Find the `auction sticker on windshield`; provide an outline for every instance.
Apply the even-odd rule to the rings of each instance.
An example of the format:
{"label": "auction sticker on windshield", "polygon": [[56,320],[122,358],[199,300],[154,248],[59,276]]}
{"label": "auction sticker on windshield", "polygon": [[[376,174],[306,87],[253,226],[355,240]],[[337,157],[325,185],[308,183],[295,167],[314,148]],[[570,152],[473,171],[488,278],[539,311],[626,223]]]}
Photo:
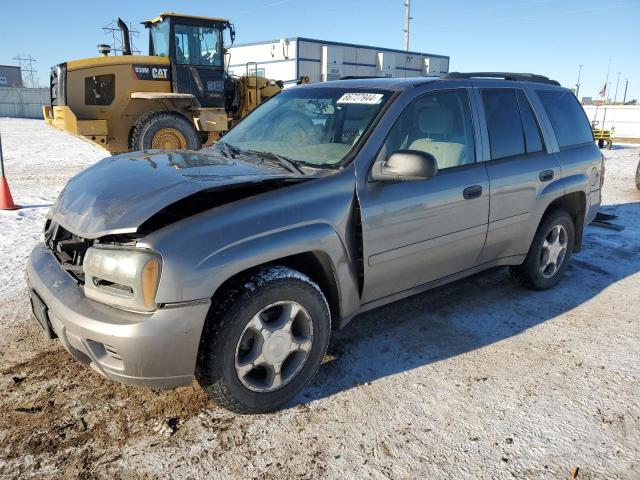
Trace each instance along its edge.
{"label": "auction sticker on windshield", "polygon": [[375,93],[367,93],[356,92],[352,93],[346,93],[341,96],[337,101],[338,104],[346,103],[347,104],[379,104],[383,98],[383,94]]}

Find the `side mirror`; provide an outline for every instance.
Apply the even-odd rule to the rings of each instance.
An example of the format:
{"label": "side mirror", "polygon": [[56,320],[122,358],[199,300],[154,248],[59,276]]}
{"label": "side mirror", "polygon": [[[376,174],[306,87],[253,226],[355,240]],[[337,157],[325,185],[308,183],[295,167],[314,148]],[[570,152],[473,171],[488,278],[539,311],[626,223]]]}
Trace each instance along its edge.
{"label": "side mirror", "polygon": [[372,172],[372,179],[375,181],[417,181],[430,179],[436,175],[438,169],[436,160],[434,156],[428,153],[416,150],[398,150],[392,154],[386,161],[376,162],[377,164]]}

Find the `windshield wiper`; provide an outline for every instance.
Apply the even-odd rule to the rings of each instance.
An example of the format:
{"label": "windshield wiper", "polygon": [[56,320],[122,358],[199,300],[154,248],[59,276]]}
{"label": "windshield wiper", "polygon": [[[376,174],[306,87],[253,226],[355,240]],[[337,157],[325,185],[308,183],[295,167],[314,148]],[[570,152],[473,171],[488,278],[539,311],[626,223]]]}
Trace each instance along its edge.
{"label": "windshield wiper", "polygon": [[246,152],[257,156],[268,157],[274,159],[286,168],[293,173],[299,173],[305,175],[304,171],[296,164],[296,162],[289,159],[288,158],[276,153],[267,151],[268,152],[249,150]]}
{"label": "windshield wiper", "polygon": [[220,145],[223,149],[222,153],[226,156],[235,159],[236,154],[237,155],[242,155],[244,152],[239,149],[239,148],[232,145],[224,141],[218,141],[215,145]]}

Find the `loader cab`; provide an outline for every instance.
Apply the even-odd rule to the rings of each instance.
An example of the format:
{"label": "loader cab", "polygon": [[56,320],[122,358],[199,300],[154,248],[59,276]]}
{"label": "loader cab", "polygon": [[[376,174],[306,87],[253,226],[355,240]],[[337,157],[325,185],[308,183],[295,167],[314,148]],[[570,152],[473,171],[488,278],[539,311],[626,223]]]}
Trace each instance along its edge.
{"label": "loader cab", "polygon": [[171,63],[172,92],[194,95],[202,107],[216,108],[225,107],[225,71],[224,66],[225,50],[224,39],[226,30],[232,44],[235,37],[234,26],[225,19],[199,17],[169,13],[164,13],[154,19],[144,22],[145,27],[149,29],[149,56],[169,56]]}

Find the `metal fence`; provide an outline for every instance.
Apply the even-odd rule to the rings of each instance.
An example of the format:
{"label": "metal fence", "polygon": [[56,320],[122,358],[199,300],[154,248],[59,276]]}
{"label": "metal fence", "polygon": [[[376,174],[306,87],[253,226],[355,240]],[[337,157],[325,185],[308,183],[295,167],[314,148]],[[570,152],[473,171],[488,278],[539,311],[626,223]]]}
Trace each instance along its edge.
{"label": "metal fence", "polygon": [[0,88],[0,117],[35,118],[42,118],[42,106],[50,103],[50,96],[48,88]]}

